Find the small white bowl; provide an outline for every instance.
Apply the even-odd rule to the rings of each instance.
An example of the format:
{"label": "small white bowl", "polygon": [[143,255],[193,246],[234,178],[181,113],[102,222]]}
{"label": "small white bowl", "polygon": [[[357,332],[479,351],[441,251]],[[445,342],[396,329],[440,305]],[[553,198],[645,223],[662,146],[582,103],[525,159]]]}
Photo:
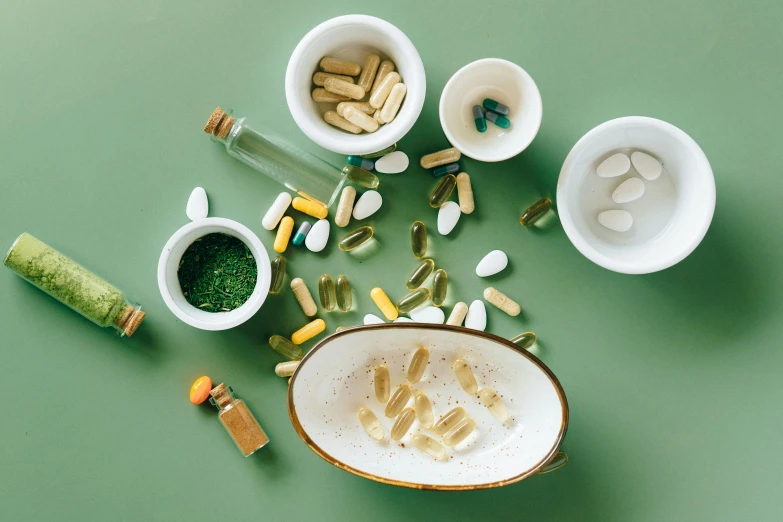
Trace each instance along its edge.
{"label": "small white bowl", "polygon": [[[365,154],[379,151],[396,143],[412,128],[422,109],[426,91],[426,78],[423,64],[418,52],[408,37],[395,26],[379,18],[363,15],[347,15],[328,20],[314,28],[300,41],[290,58],[287,69],[285,83],[286,97],[290,112],[300,129],[311,139],[322,147],[340,154]],[[323,119],[323,114],[332,104],[320,104],[312,101],[313,75],[320,70],[319,63],[323,57],[329,56],[364,64],[367,55],[373,53],[379,54],[382,60],[387,59],[393,61],[407,89],[407,93],[397,116],[391,123],[384,125],[374,133],[352,134],[327,124]]]}
{"label": "small white bowl", "polygon": [[[575,144],[562,166],[557,187],[557,207],[561,223],[569,239],[583,255],[600,266],[620,273],[641,274],[663,270],[682,260],[696,248],[706,233],[713,217],[716,199],[715,181],[708,159],[693,139],[680,129],[664,121],[646,117],[623,117],[606,122],[592,129]],[[632,166],[629,174],[613,178],[599,178],[595,168],[607,157],[616,152],[630,153],[636,150],[646,152],[662,162],[665,167],[660,177],[652,181],[643,180],[646,188],[642,198],[628,204],[614,204],[610,194],[624,179],[639,177]],[[628,232],[613,232],[597,223],[597,213],[611,209],[622,209],[630,212],[635,221]]]}
{"label": "small white bowl", "polygon": [[[444,88],[440,99],[439,110],[440,122],[449,142],[463,154],[478,161],[491,162],[503,161],[517,155],[528,147],[538,133],[542,118],[542,100],[538,89],[532,77],[518,65],[504,59],[488,58],[473,62],[463,67],[454,74]],[[482,105],[484,98],[491,98],[510,107],[510,129],[503,129],[488,121],[486,130],[483,134],[476,130],[472,110],[474,105]]]}

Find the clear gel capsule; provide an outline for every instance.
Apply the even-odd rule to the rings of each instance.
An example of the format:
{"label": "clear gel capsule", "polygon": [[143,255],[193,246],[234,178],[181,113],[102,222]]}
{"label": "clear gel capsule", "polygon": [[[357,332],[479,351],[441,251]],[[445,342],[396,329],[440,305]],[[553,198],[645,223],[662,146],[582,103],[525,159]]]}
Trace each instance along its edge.
{"label": "clear gel capsule", "polygon": [[371,160],[362,158],[361,156],[349,155],[347,158],[348,165],[349,164],[369,171],[374,169],[374,162]]}
{"label": "clear gel capsule", "polygon": [[550,211],[552,206],[552,201],[548,198],[542,198],[525,210],[520,217],[520,223],[524,226],[532,226]]}
{"label": "clear gel capsule", "polygon": [[434,270],[435,264],[432,259],[427,258],[422,260],[418,266],[413,271],[406,282],[406,286],[410,291],[420,287],[426,280]]}
{"label": "clear gel capsule", "polygon": [[442,306],[446,298],[448,286],[448,277],[446,271],[442,269],[437,269],[434,274],[432,285],[432,292],[431,299],[433,306],[439,307]]}
{"label": "clear gel capsule", "polygon": [[458,424],[444,435],[444,444],[449,447],[452,447],[457,445],[468,437],[474,430],[476,426],[475,420],[471,418],[466,418],[461,420]]}
{"label": "clear gel capsule", "polygon": [[444,459],[447,455],[446,448],[438,441],[424,434],[418,433],[412,436],[412,445],[421,451],[437,460]]}
{"label": "clear gel capsule", "polygon": [[271,263],[271,280],[269,292],[271,294],[277,294],[280,290],[285,279],[286,261],[282,256],[277,256]]}
{"label": "clear gel capsule", "polygon": [[358,411],[357,415],[361,424],[370,437],[378,441],[384,438],[385,432],[379,420],[373,412],[367,408],[361,407]]}
{"label": "clear gel capsule", "polygon": [[407,380],[411,383],[417,383],[423,375],[429,362],[430,353],[428,349],[422,346],[416,350],[413,355],[407,371]]}
{"label": "clear gel capsule", "polygon": [[425,169],[431,169],[438,166],[456,162],[461,158],[461,154],[459,150],[455,148],[449,148],[423,156],[420,161],[421,167]]}
{"label": "clear gel capsule", "polygon": [[347,165],[343,170],[343,172],[350,181],[364,187],[371,189],[375,189],[379,184],[379,180],[376,175],[360,167],[357,167],[353,165]]}
{"label": "clear gel capsule", "polygon": [[344,227],[349,224],[357,191],[351,186],[347,186],[343,188],[335,216],[335,225],[339,227]]}
{"label": "clear gel capsule", "polygon": [[510,114],[510,109],[505,105],[497,101],[490,98],[483,99],[483,107],[488,110],[501,115],[506,116]]}
{"label": "clear gel capsule", "polygon": [[432,428],[434,421],[434,417],[431,403],[428,397],[422,392],[417,392],[414,397],[414,408],[418,420],[422,428],[427,429]]}
{"label": "clear gel capsule", "polygon": [[456,376],[461,386],[468,394],[473,395],[477,394],[478,386],[475,377],[471,368],[466,361],[460,358],[454,362],[453,367]]}
{"label": "clear gel capsule", "polygon": [[290,361],[279,363],[275,366],[275,373],[280,377],[290,377],[294,373],[300,362],[301,361],[296,360]]}
{"label": "clear gel capsule", "polygon": [[507,409],[501,398],[494,390],[488,389],[481,389],[478,393],[483,404],[498,421],[502,423],[506,421],[509,417]]}
{"label": "clear gel capsule", "polygon": [[427,249],[427,234],[426,227],[422,221],[415,221],[411,227],[411,246],[414,256],[418,258],[422,258],[426,255]]}
{"label": "clear gel capsule", "polygon": [[385,410],[385,416],[389,418],[396,418],[408,403],[412,395],[412,390],[406,383],[397,388],[387,403]]}
{"label": "clear gel capsule", "polygon": [[430,206],[433,208],[439,208],[449,198],[457,184],[457,178],[452,174],[448,174],[440,179],[440,180],[432,192],[430,198]]}
{"label": "clear gel capsule", "polygon": [[350,311],[352,307],[352,291],[350,283],[346,275],[341,274],[337,276],[336,285],[336,295],[337,305],[341,311],[346,312]]}
{"label": "clear gel capsule", "polygon": [[322,308],[327,312],[331,312],[335,309],[336,303],[336,294],[334,282],[328,274],[324,274],[320,276],[318,283],[319,293],[319,298]]}
{"label": "clear gel capsule", "polygon": [[432,428],[433,432],[438,435],[443,435],[457,425],[457,423],[463,419],[466,415],[466,410],[462,407],[456,407],[451,410],[439,418]]}
{"label": "clear gel capsule", "polygon": [[305,239],[311,228],[311,223],[306,221],[301,224],[296,233],[291,243],[296,246],[300,246],[304,243]]}
{"label": "clear gel capsule", "polygon": [[387,319],[392,321],[398,318],[398,312],[395,306],[391,301],[388,296],[382,288],[376,287],[371,290],[370,295],[373,301]]}
{"label": "clear gel capsule", "polygon": [[304,354],[301,348],[289,340],[279,335],[272,335],[269,339],[269,344],[275,351],[288,358],[294,360],[300,360]]}
{"label": "clear gel capsule", "polygon": [[508,129],[510,127],[511,123],[509,119],[502,115],[500,115],[491,111],[486,111],[485,116],[486,120],[491,122],[500,127],[504,129]]}
{"label": "clear gel capsule", "polygon": [[521,312],[521,308],[519,304],[503,293],[492,287],[485,288],[483,295],[484,299],[506,313],[511,316],[518,316]]}
{"label": "clear gel capsule", "polygon": [[317,314],[317,308],[312,296],[304,281],[300,278],[296,278],[292,280],[290,285],[299,304],[306,316],[311,317]]}
{"label": "clear gel capsule", "polygon": [[303,327],[294,333],[291,338],[291,341],[295,344],[299,345],[314,337],[324,331],[326,326],[324,321],[321,319],[316,319]]}
{"label": "clear gel capsule", "polygon": [[511,342],[523,349],[528,350],[537,344],[537,337],[535,333],[531,332],[524,332],[511,339]]}
{"label": "clear gel capsule", "polygon": [[440,166],[432,170],[433,176],[437,178],[444,176],[447,174],[452,174],[458,172],[460,169],[459,163],[451,163],[444,165]]}
{"label": "clear gel capsule", "polygon": [[478,105],[474,105],[472,110],[473,114],[474,122],[476,128],[478,132],[482,133],[486,131],[487,129],[486,121],[482,107]]}
{"label": "clear gel capsule", "polygon": [[390,395],[390,375],[388,369],[385,365],[380,365],[375,367],[374,371],[373,380],[375,395],[378,401],[384,404],[388,402]]}
{"label": "clear gel capsule", "polygon": [[[396,151],[397,147],[396,143],[388,147],[377,152],[368,154],[362,154],[360,157],[368,159],[374,159],[382,157]],[[375,112],[375,110],[372,111]]]}
{"label": "clear gel capsule", "polygon": [[341,251],[350,251],[355,249],[367,242],[373,237],[374,231],[372,227],[368,226],[363,226],[351,232],[342,238],[338,244]]}
{"label": "clear gel capsule", "polygon": [[397,306],[398,311],[402,313],[406,313],[417,308],[430,299],[431,293],[429,289],[425,288],[418,288],[405,296],[398,301]]}
{"label": "clear gel capsule", "polygon": [[409,430],[416,418],[415,411],[411,408],[405,408],[400,414],[395,421],[391,429],[390,434],[392,440],[400,440]]}

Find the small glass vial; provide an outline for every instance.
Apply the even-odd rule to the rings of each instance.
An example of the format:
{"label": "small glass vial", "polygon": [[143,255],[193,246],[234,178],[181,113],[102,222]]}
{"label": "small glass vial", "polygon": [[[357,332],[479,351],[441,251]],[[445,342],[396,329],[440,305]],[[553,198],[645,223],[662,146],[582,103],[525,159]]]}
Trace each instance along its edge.
{"label": "small glass vial", "polygon": [[280,183],[301,196],[329,207],[337,198],[346,178],[346,172],[297,147],[278,136],[260,132],[249,127],[245,122],[245,118],[235,119],[219,107],[213,113],[203,130],[214,136],[216,140],[223,143],[228,153],[248,165]]}
{"label": "small glass vial", "polygon": [[26,280],[101,327],[112,327],[119,332],[121,336],[131,336],[142,322],[145,316],[140,305],[129,302],[123,292],[59,252],[28,233],[23,233],[14,242],[4,260],[4,264]]}
{"label": "small glass vial", "polygon": [[222,423],[244,456],[248,457],[268,443],[269,439],[243,400],[236,399],[231,388],[222,383],[210,391],[210,402],[220,411],[219,416]]}

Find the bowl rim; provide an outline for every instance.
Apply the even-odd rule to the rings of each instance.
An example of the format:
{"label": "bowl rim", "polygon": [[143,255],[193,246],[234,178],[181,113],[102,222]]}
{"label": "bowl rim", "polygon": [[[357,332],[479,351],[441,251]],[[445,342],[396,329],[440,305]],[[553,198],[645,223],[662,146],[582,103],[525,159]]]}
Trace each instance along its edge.
{"label": "bowl rim", "polygon": [[[561,168],[557,184],[556,195],[558,215],[563,228],[572,244],[587,258],[598,265],[615,272],[634,275],[652,273],[666,269],[678,263],[692,253],[705,237],[714,216],[716,201],[716,189],[713,171],[708,159],[699,145],[685,132],[671,123],[655,118],[643,116],[625,116],[603,122],[590,130],[576,142],[569,152]],[[567,204],[559,204],[567,200],[565,196],[568,184],[574,176],[573,165],[576,156],[589,140],[598,134],[614,128],[624,126],[629,124],[646,126],[657,128],[671,135],[685,146],[703,166],[708,178],[708,184],[702,189],[709,208],[700,218],[702,222],[695,235],[676,252],[672,255],[655,259],[648,259],[637,262],[618,261],[599,252],[584,239],[575,226]]]}
{"label": "bowl rim", "polygon": [[[285,88],[286,100],[290,113],[300,130],[315,143],[326,149],[339,154],[366,154],[379,151],[401,140],[411,129],[421,113],[426,95],[426,74],[421,56],[412,42],[404,32],[386,20],[368,15],[352,14],[339,16],[325,21],[313,28],[299,41],[289,59],[285,76]],[[369,26],[393,39],[403,55],[408,58],[415,82],[405,84],[408,88],[403,106],[406,110],[401,109],[391,125],[398,124],[386,134],[366,133],[355,135],[348,133],[338,138],[331,137],[312,124],[311,119],[300,100],[295,85],[295,80],[302,56],[313,41],[324,33],[338,27],[357,24]]]}
{"label": "bowl rim", "polygon": [[[561,384],[552,371],[537,357],[506,339],[487,332],[471,329],[465,327],[441,324],[407,322],[403,323],[390,323],[355,326],[329,335],[317,343],[303,358],[289,381],[287,397],[289,417],[296,432],[305,444],[321,458],[338,468],[358,476],[384,484],[422,490],[459,491],[489,489],[516,483],[537,473],[549,463],[558,453],[565,437],[569,422],[569,409],[567,399]],[[424,484],[381,477],[358,469],[344,463],[332,456],[315,443],[305,431],[298,417],[293,397],[293,388],[300,369],[312,355],[335,339],[359,330],[382,330],[395,329],[416,329],[449,331],[481,338],[495,342],[512,350],[531,360],[550,380],[558,396],[562,409],[561,425],[555,442],[546,456],[536,464],[523,472],[507,479],[488,483],[452,485]]]}
{"label": "bowl rim", "polygon": [[[457,70],[450,78],[442,90],[439,102],[439,118],[441,127],[449,142],[463,154],[477,161],[492,163],[506,160],[516,156],[528,148],[539,132],[543,117],[543,99],[535,81],[527,71],[517,64],[502,58],[483,58],[469,63]],[[539,117],[528,141],[523,141],[508,154],[493,156],[484,156],[480,154],[471,154],[462,149],[456,142],[455,138],[444,122],[446,110],[444,100],[446,93],[456,84],[459,76],[473,68],[481,66],[488,63],[493,64],[502,64],[513,68],[530,82],[537,94],[538,105],[540,108]]]}

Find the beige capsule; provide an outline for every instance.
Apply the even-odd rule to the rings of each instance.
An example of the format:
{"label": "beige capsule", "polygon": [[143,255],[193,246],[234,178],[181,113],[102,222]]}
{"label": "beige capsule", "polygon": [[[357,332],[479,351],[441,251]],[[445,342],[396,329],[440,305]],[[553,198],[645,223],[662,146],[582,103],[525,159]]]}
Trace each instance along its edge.
{"label": "beige capsule", "polygon": [[457,175],[457,184],[458,198],[460,209],[463,214],[469,214],[473,212],[475,208],[475,204],[474,199],[470,177],[467,173],[463,172]]}
{"label": "beige capsule", "polygon": [[377,365],[374,370],[373,381],[375,394],[378,401],[384,404],[388,402],[390,395],[390,375],[388,369],[385,365]]}
{"label": "beige capsule", "polygon": [[373,119],[374,119],[381,125],[385,124],[386,123],[382,120],[380,115],[381,111],[380,109],[376,109],[373,115]]}
{"label": "beige capsule", "polygon": [[463,418],[460,422],[444,435],[444,444],[449,447],[452,447],[457,445],[464,440],[475,430],[476,424],[475,420],[471,418]]}
{"label": "beige capsule", "polygon": [[335,74],[322,72],[316,72],[313,77],[313,82],[316,86],[323,87],[326,79],[331,77],[339,79],[350,83],[354,83],[354,79],[349,76]]}
{"label": "beige capsule", "polygon": [[438,166],[457,162],[461,158],[461,154],[459,150],[455,148],[449,148],[423,156],[420,161],[421,168],[430,169]]}
{"label": "beige capsule", "polygon": [[397,114],[404,98],[407,92],[407,87],[402,83],[398,83],[393,86],[381,110],[380,116],[384,121],[385,123],[389,123],[393,121]]}
{"label": "beige capsule", "polygon": [[360,86],[334,78],[327,78],[324,83],[324,89],[329,92],[342,96],[356,100],[361,100],[365,95],[365,90],[360,87]]}
{"label": "beige capsule", "polygon": [[301,361],[295,360],[280,363],[275,366],[275,372],[277,376],[284,377],[288,377],[292,375]]}
{"label": "beige capsule", "polygon": [[424,373],[429,362],[430,352],[426,347],[421,346],[414,353],[408,368],[407,375],[407,380],[412,383],[416,383],[419,382]]}
{"label": "beige capsule", "polygon": [[446,448],[438,441],[424,434],[418,433],[412,436],[412,445],[424,453],[438,460],[446,458],[447,454]]}
{"label": "beige capsule", "polygon": [[492,287],[485,288],[483,295],[485,300],[511,316],[518,316],[521,312],[521,308],[519,304],[498,290]]}
{"label": "beige capsule", "polygon": [[346,61],[331,57],[323,57],[319,64],[321,68],[324,72],[350,76],[358,76],[361,72],[361,66],[356,63]]}
{"label": "beige capsule", "polygon": [[385,416],[389,418],[397,417],[410,400],[412,393],[410,386],[403,384],[397,388],[387,403],[385,410]]}
{"label": "beige capsule", "polygon": [[372,411],[362,406],[358,411],[357,415],[362,425],[371,438],[375,440],[381,440],[385,436],[385,432],[378,418]]}
{"label": "beige capsule", "polygon": [[332,110],[329,110],[324,113],[324,121],[329,124],[354,134],[358,134],[362,132],[362,128],[350,122]]}
{"label": "beige capsule", "polygon": [[339,227],[344,227],[349,224],[351,216],[356,195],[356,191],[354,187],[350,186],[347,186],[343,188],[335,216],[335,225]]}
{"label": "beige capsule", "polygon": [[341,102],[337,105],[336,112],[341,116],[343,116],[344,109],[349,106],[352,106],[363,112],[367,114],[372,114],[377,110],[371,106],[370,106],[369,102],[353,101],[347,101],[345,102]]}
{"label": "beige capsule", "polygon": [[497,420],[503,423],[509,418],[508,411],[500,396],[493,390],[489,389],[481,389],[478,393],[483,404]]}
{"label": "beige capsule", "polygon": [[344,110],[344,118],[355,125],[370,133],[374,132],[378,129],[379,125],[377,121],[371,117],[353,107],[346,107]]}
{"label": "beige capsule", "polygon": [[418,420],[422,428],[427,429],[433,428],[434,420],[434,416],[431,403],[428,397],[422,392],[417,392],[414,396],[414,409]]}
{"label": "beige capsule", "polygon": [[399,415],[395,421],[390,431],[391,440],[400,440],[408,432],[416,417],[414,410],[411,408],[405,408]]}
{"label": "beige capsule", "polygon": [[387,74],[395,70],[395,65],[390,61],[386,60],[381,62],[375,77],[372,87],[370,91],[371,95],[375,92]]}
{"label": "beige capsule", "polygon": [[466,316],[468,311],[468,307],[466,303],[462,302],[458,302],[453,308],[451,313],[449,316],[446,324],[456,326],[461,326]]}
{"label": "beige capsule", "polygon": [[291,281],[290,285],[299,304],[306,316],[311,317],[316,315],[317,309],[315,302],[309,290],[304,282],[301,278],[296,278]]}
{"label": "beige capsule", "polygon": [[466,416],[466,410],[461,407],[456,407],[451,410],[439,418],[432,428],[433,432],[438,435],[443,435],[454,427],[460,421]]}
{"label": "beige capsule", "polygon": [[324,88],[318,87],[312,91],[312,98],[315,102],[324,103],[337,103],[349,100],[349,98],[344,96],[339,95],[328,91]]}
{"label": "beige capsule", "polygon": [[389,72],[378,87],[371,95],[369,101],[371,105],[377,109],[380,109],[384,104],[394,86],[401,81],[400,75],[396,72]]}
{"label": "beige capsule", "polygon": [[478,387],[475,377],[471,368],[466,361],[460,358],[453,363],[453,369],[458,380],[462,388],[471,395],[475,395],[477,393]]}
{"label": "beige capsule", "polygon": [[367,56],[357,84],[366,91],[369,91],[372,86],[381,62],[380,57],[374,53]]}

